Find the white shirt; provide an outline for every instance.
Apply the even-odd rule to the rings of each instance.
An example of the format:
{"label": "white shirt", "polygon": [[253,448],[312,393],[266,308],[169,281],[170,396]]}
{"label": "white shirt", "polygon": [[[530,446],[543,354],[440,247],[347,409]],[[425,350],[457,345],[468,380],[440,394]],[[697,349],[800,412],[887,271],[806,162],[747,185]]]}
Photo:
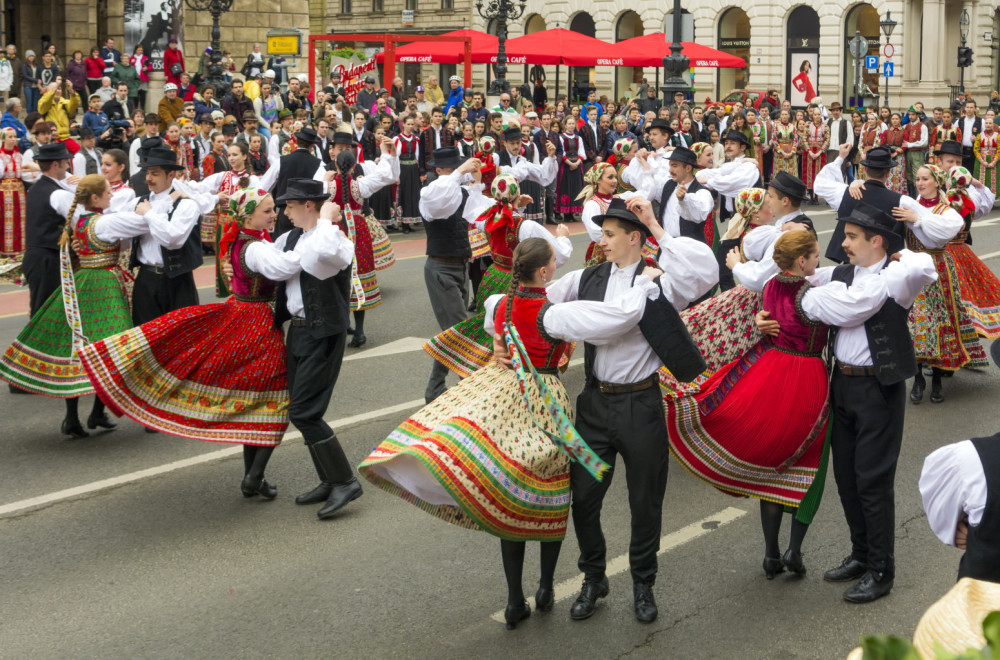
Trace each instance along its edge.
{"label": "white shirt", "polygon": [[321,218],[313,229],[303,232],[292,251],[284,252],[289,233],[282,234],[273,244],[265,241],[255,241],[246,249],[246,265],[255,272],[273,281],[286,281],[287,310],[293,317],[304,318],[304,308],[300,278],[303,271],[321,280],[329,279],[344,269],[350,267],[354,257],[354,245],[340,230],[337,225]]}
{"label": "white shirt", "polygon": [[780,271],[773,259],[774,245],[782,233],[782,227],[803,215],[800,209],[796,209],[775,221],[774,225],[767,225],[759,226],[747,233],[742,242],[742,252],[749,261],[736,264],[732,270],[735,278],[745,287],[754,291],[761,291],[768,280]]}
{"label": "white shirt", "polygon": [[[151,193],[148,200],[152,209],[143,216],[148,223],[144,232],[131,234],[140,238],[138,259],[141,264],[158,267],[163,265],[162,249],[177,249],[183,246],[189,235],[199,221],[201,215],[215,208],[217,200],[214,196],[196,194],[187,199],[181,199],[171,214],[174,204],[170,196],[175,187],[171,185],[167,190],[160,193]],[[129,204],[127,210],[134,211],[140,200],[136,199],[134,204]]]}
{"label": "white shirt", "polygon": [[663,187],[670,178],[669,161],[664,157],[668,152],[661,150],[655,152],[648,157],[646,161],[648,168],[644,167],[639,158],[632,158],[628,165],[622,173],[622,178],[625,183],[635,188],[637,194],[650,199],[655,195],[658,199]]}
{"label": "white shirt", "polygon": [[967,440],[939,448],[926,457],[918,484],[929,525],[936,536],[945,544],[954,546],[956,527],[963,516],[967,516],[968,526],[975,526],[980,523],[986,506],[988,491],[986,478],[979,454],[972,442]]}
{"label": "white shirt", "polygon": [[96,162],[98,167],[97,173],[100,174],[101,156],[95,149],[87,149],[81,146],[80,150],[74,155],[72,162],[72,173],[77,176],[82,176],[86,175],[86,161],[84,152],[88,153]]}
{"label": "white shirt", "polygon": [[500,166],[498,154],[493,154],[495,163],[499,169],[500,174],[511,174],[520,182],[527,180],[538,183],[545,188],[553,182],[558,171],[558,163],[555,157],[546,157],[540,164],[528,160],[521,156],[511,156],[511,166]]}
{"label": "white shirt", "polygon": [[421,217],[427,222],[449,218],[458,210],[462,200],[461,191],[464,187],[469,194],[463,212],[463,218],[471,224],[494,203],[493,199],[482,194],[483,184],[473,184],[472,174],[463,174],[456,171],[448,175],[438,177],[436,180],[421,189],[418,207]]}
{"label": "white shirt", "polygon": [[983,217],[992,211],[996,200],[996,193],[984,185],[980,187],[974,185],[970,185],[967,190],[968,195],[975,205],[974,220]]}
{"label": "white shirt", "polygon": [[756,161],[742,156],[727,163],[716,169],[703,169],[698,172],[697,178],[724,198],[725,208],[729,211],[734,211],[733,200],[742,190],[753,187],[760,177],[760,173],[756,165]]}
{"label": "white shirt", "polygon": [[[540,224],[532,220],[522,219],[518,231],[518,242],[522,242],[530,238],[541,238],[545,240],[552,246],[555,256],[556,266],[559,267],[566,263],[572,255],[573,247],[568,237],[558,237],[554,236]],[[481,220],[477,218],[470,223],[485,232],[486,220]]]}
{"label": "white shirt", "polygon": [[[647,300],[652,300],[659,296],[659,287],[647,277],[641,274],[636,277],[635,285],[618,298],[607,302],[587,301],[575,301],[553,304],[547,307],[541,318],[542,325],[549,336],[571,342],[583,341],[596,345],[602,345],[615,340],[619,336],[635,327],[642,318]],[[496,307],[507,294],[496,294],[489,297],[485,303],[486,310],[484,328],[492,336],[497,330],[494,323]]]}
{"label": "white shirt", "polygon": [[[665,274],[659,278],[659,284],[666,298],[679,310],[683,309],[718,283],[718,264],[710,247],[691,238],[673,238],[665,235],[660,242],[661,251],[657,265]],[[637,326],[608,339],[597,347],[594,366],[594,377],[603,382],[625,384],[638,382],[654,374],[662,365]],[[613,263],[604,302],[616,301],[633,287],[633,276],[643,261],[639,261],[623,269]],[[559,303],[578,300],[579,286],[582,269],[570,273],[550,285],[547,290],[549,301]]]}
{"label": "white shirt", "polygon": [[967,116],[963,116],[960,121],[961,121],[960,127],[962,134],[962,143],[963,147],[971,148],[973,144],[974,135],[972,134],[973,126],[977,118],[968,118]]}
{"label": "white shirt", "polygon": [[[813,290],[803,296],[802,309],[811,319],[840,327],[835,340],[834,351],[836,358],[843,363],[856,366],[872,366],[873,362],[864,321],[881,308],[887,298],[891,298],[904,308],[909,308],[924,286],[937,280],[937,276],[932,257],[925,253],[915,253],[903,249],[900,261],[891,263],[884,269],[882,261],[868,267],[855,267],[854,280],[846,295],[842,292],[832,297],[829,293],[812,296]],[[825,267],[816,270],[815,274],[807,278],[815,287],[824,287],[832,281],[834,267]],[[880,299],[878,306],[871,308]],[[885,289],[879,284],[880,278]]]}
{"label": "white shirt", "polygon": [[854,143],[854,133],[853,128],[849,120],[843,116],[839,119],[831,119],[828,127],[830,138],[830,143],[828,151],[837,151],[843,143],[839,143],[840,139],[840,127],[842,123],[847,123],[847,128],[846,132],[847,138],[844,143]]}
{"label": "white shirt", "polygon": [[652,201],[658,201],[662,204],[661,219],[661,225],[671,237],[681,236],[680,227],[681,220],[697,224],[705,222],[708,216],[714,209],[715,201],[707,188],[703,187],[694,192],[687,192],[682,200],[678,200],[676,193],[670,195],[669,199],[665,201],[660,198],[664,189],[658,190],[648,198]]}

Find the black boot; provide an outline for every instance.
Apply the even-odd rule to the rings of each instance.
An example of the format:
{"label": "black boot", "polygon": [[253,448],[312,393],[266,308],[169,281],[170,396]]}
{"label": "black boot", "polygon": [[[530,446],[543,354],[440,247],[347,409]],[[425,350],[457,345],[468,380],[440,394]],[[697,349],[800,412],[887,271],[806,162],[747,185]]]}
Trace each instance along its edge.
{"label": "black boot", "polygon": [[326,501],[330,494],[333,488],[333,484],[327,479],[323,466],[318,457],[314,445],[307,445],[317,473],[320,479],[320,484],[308,492],[300,495],[295,498],[295,503],[300,505],[313,504]]}
{"label": "black boot", "polygon": [[75,438],[84,438],[89,437],[89,433],[85,431],[80,421],[78,414],[78,398],[65,398],[66,415],[61,425],[61,432],[65,435],[69,435]]}
{"label": "black boot", "polygon": [[340,509],[360,497],[363,493],[361,485],[354,476],[352,468],[336,436],[331,437],[313,444],[324,471],[332,485],[331,491],[326,503],[316,514],[321,519],[329,518]]}
{"label": "black boot", "polygon": [[111,430],[116,428],[117,424],[106,413],[104,404],[99,398],[95,398],[95,401],[87,421],[87,428],[93,430],[100,428]]}
{"label": "black boot", "polygon": [[932,390],[929,398],[932,403],[942,403],[945,399],[942,389],[942,380],[943,370],[935,368],[932,378]]}
{"label": "black boot", "polygon": [[909,396],[910,400],[913,404],[918,404],[922,402],[926,385],[926,382],[922,373],[918,372],[914,378],[914,382]]}
{"label": "black boot", "polygon": [[358,348],[364,345],[367,341],[364,332],[365,311],[359,310],[354,312],[355,328],[353,338],[349,344],[349,347]]}

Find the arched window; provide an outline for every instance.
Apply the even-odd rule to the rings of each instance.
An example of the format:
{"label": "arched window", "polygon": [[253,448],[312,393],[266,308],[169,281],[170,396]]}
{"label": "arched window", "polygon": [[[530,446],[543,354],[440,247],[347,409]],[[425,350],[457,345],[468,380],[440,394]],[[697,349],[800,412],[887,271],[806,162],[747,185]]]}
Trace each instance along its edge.
{"label": "arched window", "polygon": [[[572,89],[572,102],[586,102],[587,90],[595,85],[594,67],[570,67],[569,72]],[[569,30],[595,38],[595,23],[591,15],[586,12],[580,12],[571,19]]]}
{"label": "arched window", "polygon": [[[845,19],[845,42],[843,46],[844,75],[843,86],[849,101],[853,98],[854,102],[848,104],[855,107],[863,105],[873,105],[878,103],[879,87],[879,72],[869,73],[864,67],[863,60],[859,68],[855,59],[850,55],[848,44],[857,34],[867,39],[869,48],[867,55],[879,56],[881,40],[880,16],[873,6],[865,2],[855,6],[847,12]],[[863,95],[858,95],[859,81]]]}
{"label": "arched window", "polygon": [[[638,86],[641,82],[642,69],[638,67],[617,67],[615,73],[615,82],[614,99],[616,103],[623,97],[631,97],[633,90],[638,90]],[[617,21],[615,31],[615,43],[645,34],[642,20],[636,12],[630,10],[623,13]]]}
{"label": "arched window", "polygon": [[[820,25],[818,13],[811,7],[803,5],[796,8],[788,16],[786,28],[787,35],[785,92],[783,98],[789,98],[795,108],[806,106],[818,92],[819,74],[819,47]],[[834,99],[827,99],[825,104],[829,105]]]}
{"label": "arched window", "polygon": [[746,89],[749,85],[750,45],[750,21],[744,10],[735,6],[724,12],[719,22],[718,39],[718,50],[743,58],[746,63],[746,68],[742,69],[728,68],[717,68],[717,98],[722,98],[733,90],[738,89]]}

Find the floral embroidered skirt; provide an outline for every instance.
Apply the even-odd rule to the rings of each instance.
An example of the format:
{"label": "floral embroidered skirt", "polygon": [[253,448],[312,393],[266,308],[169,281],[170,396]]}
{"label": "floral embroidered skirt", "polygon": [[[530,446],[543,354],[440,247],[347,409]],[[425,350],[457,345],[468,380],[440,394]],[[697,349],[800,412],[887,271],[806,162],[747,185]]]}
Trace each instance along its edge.
{"label": "floral embroidered skirt", "polygon": [[[504,539],[522,541],[559,541],[565,536],[570,502],[569,459],[532,421],[549,419],[540,392],[529,393],[530,407],[521,393],[515,373],[494,363],[460,382],[397,427],[359,466],[359,471],[368,481],[441,519],[464,528],[481,530]],[[572,417],[571,401],[556,375],[540,376],[568,416]]]}
{"label": "floral embroidered skirt", "polygon": [[583,163],[575,170],[565,165],[560,165],[554,209],[554,213],[582,213],[583,201],[577,198],[584,188],[583,169]]}
{"label": "floral embroidered skirt", "polygon": [[102,400],[116,416],[126,415],[147,427],[178,436],[208,441],[278,446],[289,423],[285,347],[281,332],[274,327],[271,305],[261,302],[241,302],[232,297],[227,302],[186,307],[130,330],[87,346],[79,355]]}
{"label": "floral embroidered skirt", "polygon": [[953,258],[961,292],[961,301],[979,336],[991,340],[1000,338],[1000,280],[974,252],[969,245],[962,241],[949,243],[947,251]]}
{"label": "floral embroidered skirt", "polygon": [[469,225],[468,233],[472,255],[470,261],[485,257],[492,257],[489,242],[484,232],[474,225]]}
{"label": "floral embroidered skirt", "polygon": [[365,217],[372,240],[372,245],[374,266],[376,271],[386,270],[396,263],[391,241],[382,223],[372,213]]}
{"label": "floral embroidered skirt", "polygon": [[723,492],[736,496],[748,496],[796,507],[811,487],[823,457],[829,411],[827,375],[822,358],[787,354],[761,341],[735,361],[723,367],[705,382],[697,394],[665,397],[667,423],[671,452],[686,469]]}
{"label": "floral embroidered skirt", "polygon": [[25,251],[26,231],[26,195],[24,185],[20,179],[4,178],[0,180],[0,206],[2,210],[0,217],[0,255],[20,255]]}
{"label": "floral embroidered skirt", "polygon": [[962,302],[960,286],[954,259],[947,250],[927,251],[933,257],[938,277],[937,281],[925,287],[915,300],[909,315],[909,326],[917,361],[930,366],[952,371],[965,367],[974,368],[985,367],[989,364],[973,323]]}
{"label": "floral embroidered skirt", "polygon": [[[73,355],[73,335],[67,319],[62,288],[57,288],[8,348],[0,360],[0,377],[19,388],[43,395],[60,398],[73,398],[94,392],[94,388],[79,359]],[[94,342],[132,328],[131,309],[125,292],[122,273],[117,268],[109,269],[81,268],[74,274],[82,333],[86,341]]]}
{"label": "floral embroidered skirt", "polygon": [[[355,247],[355,259],[357,274],[364,297],[362,302],[356,290],[352,285],[350,300],[350,306],[353,311],[363,311],[371,309],[381,304],[382,300],[376,272],[373,236],[370,230],[371,222],[359,212],[352,214],[354,221],[353,232],[349,231],[346,219],[342,219],[339,224],[341,230],[352,239]],[[377,222],[373,222],[380,227]]]}

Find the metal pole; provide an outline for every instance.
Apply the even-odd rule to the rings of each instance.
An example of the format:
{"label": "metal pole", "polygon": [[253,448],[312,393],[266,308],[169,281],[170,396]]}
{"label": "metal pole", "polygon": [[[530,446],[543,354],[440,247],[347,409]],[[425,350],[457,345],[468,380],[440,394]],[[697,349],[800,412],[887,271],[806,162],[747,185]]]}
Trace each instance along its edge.
{"label": "metal pole", "polygon": [[[960,91],[963,95],[965,94],[964,79],[965,65],[960,68]],[[961,40],[961,44],[963,48],[966,46],[966,38],[963,36]]]}

